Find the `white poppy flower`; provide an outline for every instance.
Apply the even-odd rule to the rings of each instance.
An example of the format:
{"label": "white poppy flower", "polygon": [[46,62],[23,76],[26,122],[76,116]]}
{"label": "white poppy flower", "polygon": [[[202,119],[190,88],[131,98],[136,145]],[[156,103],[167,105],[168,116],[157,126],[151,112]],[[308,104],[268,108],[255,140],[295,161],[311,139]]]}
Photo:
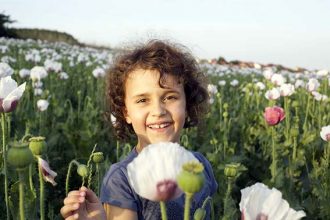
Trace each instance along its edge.
{"label": "white poppy flower", "polygon": [[258,82],[255,84],[258,89],[263,90],[266,88],[265,84],[261,82]]}
{"label": "white poppy flower", "polygon": [[104,69],[100,68],[95,68],[97,69],[94,69],[92,73],[95,78],[100,78],[105,76],[106,74]]}
{"label": "white poppy flower", "polygon": [[152,201],[168,201],[179,197],[183,192],[179,189],[176,179],[182,168],[182,165],[190,161],[198,161],[191,152],[188,151],[177,143],[161,142],[162,143],[152,144],[144,148],[132,162],[128,164],[127,169],[130,184],[138,195]]}
{"label": "white poppy flower", "polygon": [[315,73],[319,76],[327,76],[329,72],[327,71],[329,70],[324,69],[322,70],[320,70]]}
{"label": "white poppy flower", "polygon": [[37,80],[39,81],[44,78],[47,77],[48,74],[45,68],[41,66],[36,66],[32,68],[30,73],[30,77],[33,81],[37,81]]}
{"label": "white poppy flower", "polygon": [[304,211],[296,211],[290,207],[287,201],[282,198],[282,193],[275,188],[270,189],[265,185],[261,183],[257,183],[252,186],[244,188],[241,192],[240,210],[242,213],[242,219],[247,220],[265,219],[270,220],[296,220],[300,219],[306,215]]}
{"label": "white poppy flower", "polygon": [[46,61],[45,59],[44,66],[45,67],[47,71],[53,71],[58,73],[59,72],[62,70],[62,64],[58,62],[51,60],[47,59]]}
{"label": "white poppy flower", "polygon": [[286,79],[280,74],[273,74],[271,78],[271,81],[274,85],[279,86],[280,86],[286,82]]}
{"label": "white poppy flower", "polygon": [[117,120],[115,116],[112,114],[111,113],[110,118],[112,125],[115,125]]}
{"label": "white poppy flower", "polygon": [[41,99],[37,101],[37,106],[39,110],[39,111],[43,111],[47,110],[48,106],[49,106],[49,102],[48,101],[44,99]]}
{"label": "white poppy flower", "polygon": [[280,92],[278,88],[273,88],[273,89],[266,91],[265,96],[268,100],[275,100],[279,98],[280,96]]}
{"label": "white poppy flower", "polygon": [[29,77],[30,75],[30,70],[26,69],[21,69],[19,72],[19,76],[22,78]]}
{"label": "white poppy flower", "polygon": [[280,92],[281,96],[290,96],[294,93],[295,89],[294,85],[293,85],[289,83],[285,83],[281,85],[280,88]]}
{"label": "white poppy flower", "polygon": [[38,165],[40,170],[41,170],[43,178],[46,182],[49,182],[54,186],[58,184],[54,181],[54,179],[57,175],[57,173],[50,169],[48,162],[39,157],[38,158]]}
{"label": "white poppy flower", "polygon": [[321,138],[326,141],[330,142],[330,125],[327,126],[323,127],[322,128],[320,134]]}
{"label": "white poppy flower", "polygon": [[43,84],[43,82],[38,80],[37,81],[33,81],[32,84],[33,88],[42,88]]}
{"label": "white poppy flower", "polygon": [[272,70],[273,69],[268,69],[270,68],[266,69],[263,71],[263,75],[267,80],[271,80],[273,74],[274,74]]}
{"label": "white poppy flower", "polygon": [[310,78],[306,86],[308,91],[311,92],[315,91],[319,88],[320,84],[317,79],[313,78],[311,80]]}
{"label": "white poppy flower", "polygon": [[303,80],[299,79],[297,80],[296,80],[295,84],[295,88],[304,87],[305,87],[305,82]]}
{"label": "white poppy flower", "polygon": [[224,80],[220,80],[218,83],[219,86],[225,86],[226,85],[226,81]]}
{"label": "white poppy flower", "polygon": [[213,104],[215,101],[213,97],[210,97],[208,101],[210,103],[208,104]]}
{"label": "white poppy flower", "polygon": [[69,77],[67,73],[66,72],[62,72],[59,74],[59,78],[63,80],[67,80]]}
{"label": "white poppy flower", "polygon": [[210,94],[216,94],[218,91],[216,86],[212,84],[208,84],[207,89]]}
{"label": "white poppy flower", "polygon": [[7,77],[7,76],[11,76],[14,72],[14,70],[6,63],[2,63],[1,61],[0,66],[0,78]]}
{"label": "white poppy flower", "polygon": [[239,84],[239,81],[235,79],[231,81],[230,84],[230,85],[235,87],[236,86]]}
{"label": "white poppy flower", "polygon": [[6,76],[8,77],[0,78],[0,112],[9,112],[13,111],[16,107],[20,98],[25,90],[26,83],[25,82],[18,87],[17,86],[17,82],[10,77],[12,76]]}
{"label": "white poppy flower", "polygon": [[319,92],[315,91],[312,91],[312,94],[315,100],[320,101],[321,101],[322,97],[322,96]]}
{"label": "white poppy flower", "polygon": [[35,88],[34,91],[34,95],[37,96],[41,95],[43,91],[41,88]]}

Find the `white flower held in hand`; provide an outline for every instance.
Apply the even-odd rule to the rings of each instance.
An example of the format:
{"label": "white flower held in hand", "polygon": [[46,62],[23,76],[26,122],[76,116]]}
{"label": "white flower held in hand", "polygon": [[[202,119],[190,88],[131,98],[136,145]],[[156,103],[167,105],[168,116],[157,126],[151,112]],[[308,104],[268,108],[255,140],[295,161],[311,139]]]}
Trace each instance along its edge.
{"label": "white flower held in hand", "polygon": [[25,87],[26,83],[25,82],[18,87],[17,86],[17,82],[10,77],[12,76],[6,76],[8,77],[0,78],[0,112],[11,112],[15,109],[17,105],[19,100],[23,94],[24,90],[25,92]]}
{"label": "white flower held in hand", "polygon": [[37,106],[39,110],[39,111],[43,111],[47,110],[48,106],[49,106],[49,102],[48,101],[44,99],[41,99],[37,101]]}
{"label": "white flower held in hand", "polygon": [[273,220],[298,220],[305,216],[305,213],[302,211],[295,211],[294,209],[290,208],[288,202],[282,198],[282,193],[278,190],[274,188],[270,189],[265,185],[261,183],[257,183],[252,186],[244,188],[241,192],[241,201],[239,205],[242,213],[242,220],[258,220],[262,219]]}
{"label": "white flower held in hand", "polygon": [[191,161],[198,161],[191,152],[180,146],[179,144],[167,142],[163,142],[161,143],[153,144],[146,146],[132,162],[128,164],[127,169],[130,184],[138,195],[152,201],[168,201],[179,197],[183,192],[179,189],[176,179],[181,170],[184,163]]}

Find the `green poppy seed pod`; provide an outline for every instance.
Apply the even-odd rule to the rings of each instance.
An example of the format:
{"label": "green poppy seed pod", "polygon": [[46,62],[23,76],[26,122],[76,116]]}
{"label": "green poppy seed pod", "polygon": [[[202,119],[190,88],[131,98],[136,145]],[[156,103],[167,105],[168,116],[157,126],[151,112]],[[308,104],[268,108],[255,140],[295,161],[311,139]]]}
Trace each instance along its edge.
{"label": "green poppy seed pod", "polygon": [[8,151],[7,156],[7,160],[9,164],[17,169],[22,169],[26,167],[31,163],[33,162],[33,158],[34,158],[32,153],[28,146],[28,143],[21,143],[15,142],[10,144],[11,146]]}
{"label": "green poppy seed pod", "polygon": [[248,83],[246,86],[246,88],[250,89],[253,88],[253,84],[252,83]]}
{"label": "green poppy seed pod", "polygon": [[177,178],[178,184],[181,190],[183,190],[185,193],[194,194],[200,191],[204,184],[204,174],[203,172],[204,168],[202,164],[198,162],[194,161],[183,164],[182,170],[179,174]]}
{"label": "green poppy seed pod", "polygon": [[45,139],[45,137],[44,137],[38,136],[40,137],[33,137],[29,139],[29,147],[33,154],[38,156],[43,154],[46,150],[47,146]]}
{"label": "green poppy seed pod", "polygon": [[89,172],[88,168],[87,166],[83,164],[79,164],[77,169],[77,173],[82,177],[87,177]]}
{"label": "green poppy seed pod", "polygon": [[227,118],[228,116],[228,112],[224,112],[223,115],[224,118]]}
{"label": "green poppy seed pod", "polygon": [[204,219],[206,215],[206,210],[203,208],[199,208],[195,211],[194,216],[194,220],[204,220]]}
{"label": "green poppy seed pod", "polygon": [[297,137],[299,134],[299,129],[295,127],[291,128],[290,132],[293,137]]}
{"label": "green poppy seed pod", "polygon": [[95,152],[94,154],[93,152],[93,157],[92,158],[94,163],[102,163],[104,161],[104,157],[103,152]]}
{"label": "green poppy seed pod", "polygon": [[293,101],[292,103],[292,107],[296,108],[297,107],[299,106],[299,102],[297,101]]}
{"label": "green poppy seed pod", "polygon": [[238,170],[237,171],[238,167],[239,166],[232,164],[226,164],[225,167],[224,172],[225,176],[229,178],[233,178],[236,177]]}
{"label": "green poppy seed pod", "polygon": [[228,109],[229,106],[227,102],[223,104],[223,108],[226,109]]}

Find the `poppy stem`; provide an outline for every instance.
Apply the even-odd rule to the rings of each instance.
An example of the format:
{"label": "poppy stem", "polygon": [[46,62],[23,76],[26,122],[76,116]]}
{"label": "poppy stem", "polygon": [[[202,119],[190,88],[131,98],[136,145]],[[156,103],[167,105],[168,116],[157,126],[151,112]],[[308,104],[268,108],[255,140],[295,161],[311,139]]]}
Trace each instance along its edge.
{"label": "poppy stem", "polygon": [[191,200],[193,196],[193,194],[191,193],[186,193],[185,196],[186,194],[185,199],[185,203],[184,216],[184,220],[189,220],[190,218],[190,208]]}
{"label": "poppy stem", "polygon": [[40,220],[44,220],[45,218],[44,201],[44,183],[42,171],[42,168],[39,168],[39,181],[40,187],[39,185],[40,190],[39,188],[40,194]]}
{"label": "poppy stem", "polygon": [[272,177],[271,181],[274,185],[275,182],[276,172],[276,165],[277,159],[276,155],[275,140],[275,134],[274,127],[271,127],[272,144],[272,156],[271,173]]}
{"label": "poppy stem", "polygon": [[160,205],[161,211],[162,220],[167,220],[166,205],[164,201],[160,201]]}
{"label": "poppy stem", "polygon": [[2,118],[1,122],[2,128],[2,142],[3,148],[2,152],[4,172],[4,180],[5,194],[6,212],[7,216],[7,220],[10,220],[10,216],[8,198],[8,183],[7,166],[7,155],[6,138],[6,116],[4,112],[1,114]]}
{"label": "poppy stem", "polygon": [[20,220],[25,220],[24,207],[24,170],[20,169],[17,169],[19,176],[19,210]]}

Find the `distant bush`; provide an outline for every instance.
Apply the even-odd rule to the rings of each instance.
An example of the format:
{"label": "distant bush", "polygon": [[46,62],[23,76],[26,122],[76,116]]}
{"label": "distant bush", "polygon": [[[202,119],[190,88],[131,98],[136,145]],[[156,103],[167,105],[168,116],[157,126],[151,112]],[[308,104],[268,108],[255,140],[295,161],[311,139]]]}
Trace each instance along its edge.
{"label": "distant bush", "polygon": [[18,28],[10,28],[12,29],[8,29],[18,37],[16,38],[24,39],[45,40],[49,42],[58,42],[58,41],[67,43],[69,44],[80,45],[79,41],[72,36],[72,35],[62,32],[55,31],[42,29],[38,29]]}

